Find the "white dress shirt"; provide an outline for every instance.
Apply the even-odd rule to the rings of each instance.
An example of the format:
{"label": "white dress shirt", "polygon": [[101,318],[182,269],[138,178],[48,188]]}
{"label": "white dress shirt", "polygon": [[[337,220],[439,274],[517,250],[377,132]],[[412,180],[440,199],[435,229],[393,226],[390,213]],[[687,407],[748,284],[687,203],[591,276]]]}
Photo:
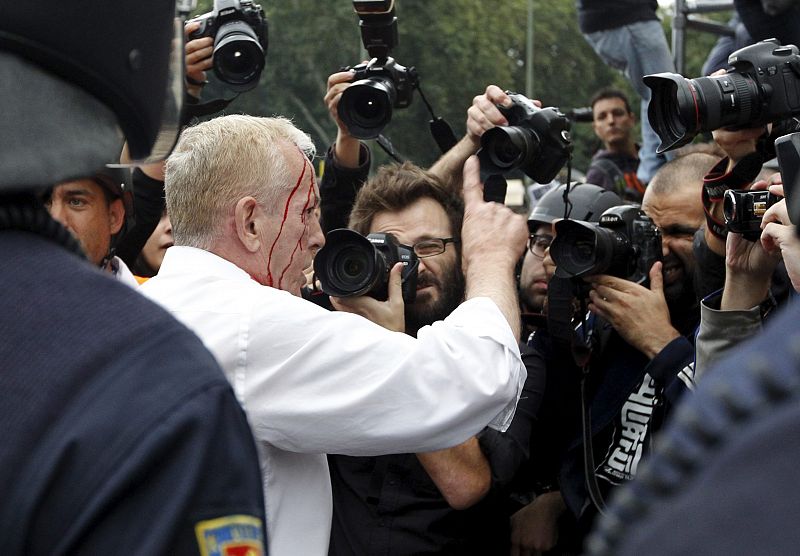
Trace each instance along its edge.
{"label": "white dress shirt", "polygon": [[111,267],[113,275],[116,280],[133,288],[138,290],[139,284],[132,272],[123,260],[116,256],[114,256],[111,261]]}
{"label": "white dress shirt", "polygon": [[327,555],[332,510],[331,491],[325,452],[358,456],[429,451],[457,445],[487,425],[504,430],[510,423],[526,374],[513,333],[497,306],[486,297],[466,301],[446,319],[420,330],[417,338],[387,330],[359,316],[343,312],[331,312],[281,290],[260,285],[239,267],[209,252],[194,248],[173,246],[167,252],[158,275],[141,286],[140,291],[168,309],[200,337],[220,363],[246,411],[262,456],[269,549],[272,556]]}

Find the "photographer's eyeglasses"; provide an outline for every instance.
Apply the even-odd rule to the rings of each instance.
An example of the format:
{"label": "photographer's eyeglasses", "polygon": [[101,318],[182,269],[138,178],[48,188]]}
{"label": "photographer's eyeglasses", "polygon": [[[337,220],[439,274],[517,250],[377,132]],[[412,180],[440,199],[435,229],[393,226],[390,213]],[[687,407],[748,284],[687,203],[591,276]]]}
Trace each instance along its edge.
{"label": "photographer's eyeglasses", "polygon": [[537,234],[529,236],[528,246],[530,253],[539,258],[543,258],[546,250],[549,247],[553,240],[553,236],[546,234]]}
{"label": "photographer's eyeglasses", "polygon": [[452,238],[432,238],[415,243],[412,248],[417,257],[420,259],[437,255],[445,252],[447,243],[458,243],[458,240]]}

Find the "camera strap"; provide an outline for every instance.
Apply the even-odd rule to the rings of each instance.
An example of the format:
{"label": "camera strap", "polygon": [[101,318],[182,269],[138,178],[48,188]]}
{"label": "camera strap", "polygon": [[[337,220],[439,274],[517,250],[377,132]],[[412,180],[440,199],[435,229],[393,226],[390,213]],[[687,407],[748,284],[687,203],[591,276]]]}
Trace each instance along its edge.
{"label": "camera strap", "polygon": [[588,361],[586,365],[582,367],[582,374],[580,386],[583,450],[585,483],[589,498],[600,514],[604,516],[606,509],[606,504],[597,481],[593,447],[590,407],[586,392],[589,373],[589,366]]}
{"label": "camera strap", "polygon": [[181,120],[181,125],[186,126],[195,118],[199,118],[219,112],[228,107],[239,95],[238,93],[230,99],[219,98],[200,104],[199,99],[187,93],[185,95],[184,109]]}
{"label": "camera strap", "polygon": [[447,152],[456,145],[457,139],[450,125],[442,117],[437,117],[431,105],[427,100],[420,86],[419,80],[417,80],[416,89],[431,116],[429,123],[431,134],[443,154]]}
{"label": "camera strap", "polygon": [[404,158],[397,153],[392,144],[389,138],[381,133],[376,137],[375,141],[381,148],[389,156],[398,163],[401,164],[404,162]]}
{"label": "camera strap", "polygon": [[737,162],[731,171],[727,171],[729,160],[728,156],[723,158],[708,172],[704,178],[702,194],[702,202],[708,229],[717,238],[724,240],[727,235],[727,228],[725,223],[717,219],[712,213],[712,204],[721,202],[727,189],[743,189],[750,185],[758,175],[763,165],[764,157],[760,152],[754,152],[747,155]]}

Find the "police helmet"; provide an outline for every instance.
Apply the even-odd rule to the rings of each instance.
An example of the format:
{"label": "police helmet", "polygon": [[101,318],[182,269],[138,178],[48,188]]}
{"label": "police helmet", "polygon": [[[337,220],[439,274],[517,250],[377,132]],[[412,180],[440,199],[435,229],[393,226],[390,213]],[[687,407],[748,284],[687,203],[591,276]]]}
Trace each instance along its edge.
{"label": "police helmet", "polygon": [[100,166],[118,161],[123,141],[127,141],[131,160],[135,162],[164,158],[177,140],[183,97],[183,27],[176,17],[175,0],[87,0],[78,4],[61,0],[38,0],[34,10],[28,2],[3,2],[0,23],[0,104],[3,108],[3,131],[0,137],[0,193],[45,188],[61,182],[90,176]]}

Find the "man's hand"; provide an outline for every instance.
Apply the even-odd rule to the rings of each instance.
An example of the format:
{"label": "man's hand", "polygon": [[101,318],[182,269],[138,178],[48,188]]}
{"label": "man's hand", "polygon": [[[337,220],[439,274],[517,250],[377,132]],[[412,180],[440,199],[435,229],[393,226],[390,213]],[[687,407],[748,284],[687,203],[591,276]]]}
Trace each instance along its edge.
{"label": "man's hand", "polygon": [[483,185],[480,181],[478,158],[473,155],[465,162],[463,177],[463,194],[465,207],[461,238],[462,244],[462,265],[466,279],[466,298],[489,297],[494,301],[506,317],[516,337],[519,337],[519,312],[514,275],[515,264],[524,252],[528,235],[526,220],[505,206],[498,203],[484,201]]}
{"label": "man's hand", "polygon": [[398,263],[391,269],[388,286],[388,300],[380,301],[366,295],[347,298],[331,297],[332,304],[337,311],[344,311],[360,315],[390,330],[398,332],[405,332],[404,307],[404,302],[402,294],[401,275],[403,264]]}
{"label": "man's hand", "polygon": [[494,127],[508,125],[508,121],[496,106],[510,107],[513,103],[508,95],[496,85],[488,85],[484,94],[474,97],[472,105],[467,112],[467,137],[477,149],[480,144],[480,138],[484,132]]}
{"label": "man's hand", "polygon": [[338,107],[342,94],[350,85],[354,75],[354,71],[350,70],[332,74],[328,77],[326,94],[324,100],[330,115],[337,126],[337,136],[334,151],[337,163],[341,166],[347,168],[358,168],[360,147],[358,139],[354,138],[340,118],[338,112]]}
{"label": "man's hand", "polygon": [[668,343],[681,335],[672,325],[663,289],[662,262],[655,262],[650,271],[650,289],[624,279],[605,275],[598,275],[588,279],[592,286],[589,309],[609,322],[624,339],[652,360]]}
{"label": "man's hand", "polygon": [[[785,198],[768,209],[762,220],[762,227],[761,244],[768,253],[780,254],[784,261],[785,266],[793,287],[796,291],[800,291],[800,242],[796,235],[795,227],[789,219]],[[775,185],[770,187],[770,192],[779,195],[783,194],[782,185]]]}
{"label": "man's hand", "polygon": [[184,31],[186,39],[185,50],[185,55],[186,75],[187,81],[186,85],[188,93],[196,98],[200,98],[203,84],[206,80],[206,71],[213,67],[213,47],[214,41],[213,37],[207,37],[191,40],[189,38],[190,34],[198,30],[200,26],[200,22],[190,22],[184,27]]}
{"label": "man's hand", "polygon": [[532,502],[515,513],[511,518],[511,556],[534,556],[552,549],[558,541],[558,520],[566,508],[559,491],[542,494]]}
{"label": "man's hand", "polygon": [[719,129],[713,131],[712,134],[715,141],[729,158],[728,172],[732,169],[734,165],[746,155],[756,151],[756,145],[758,140],[766,131],[765,127],[736,130]]}
{"label": "man's hand", "polygon": [[472,155],[464,164],[464,181],[463,192],[465,208],[462,230],[462,251],[465,272],[473,266],[487,266],[487,263],[494,262],[511,269],[524,252],[528,235],[526,220],[502,204],[484,201],[484,189],[480,179],[478,158]]}
{"label": "man's hand", "polygon": [[752,242],[745,240],[741,234],[729,232],[727,236],[726,253],[726,278],[720,305],[721,310],[747,310],[761,303],[768,295],[772,275],[781,255],[777,252],[770,253],[765,250],[759,241]]}

